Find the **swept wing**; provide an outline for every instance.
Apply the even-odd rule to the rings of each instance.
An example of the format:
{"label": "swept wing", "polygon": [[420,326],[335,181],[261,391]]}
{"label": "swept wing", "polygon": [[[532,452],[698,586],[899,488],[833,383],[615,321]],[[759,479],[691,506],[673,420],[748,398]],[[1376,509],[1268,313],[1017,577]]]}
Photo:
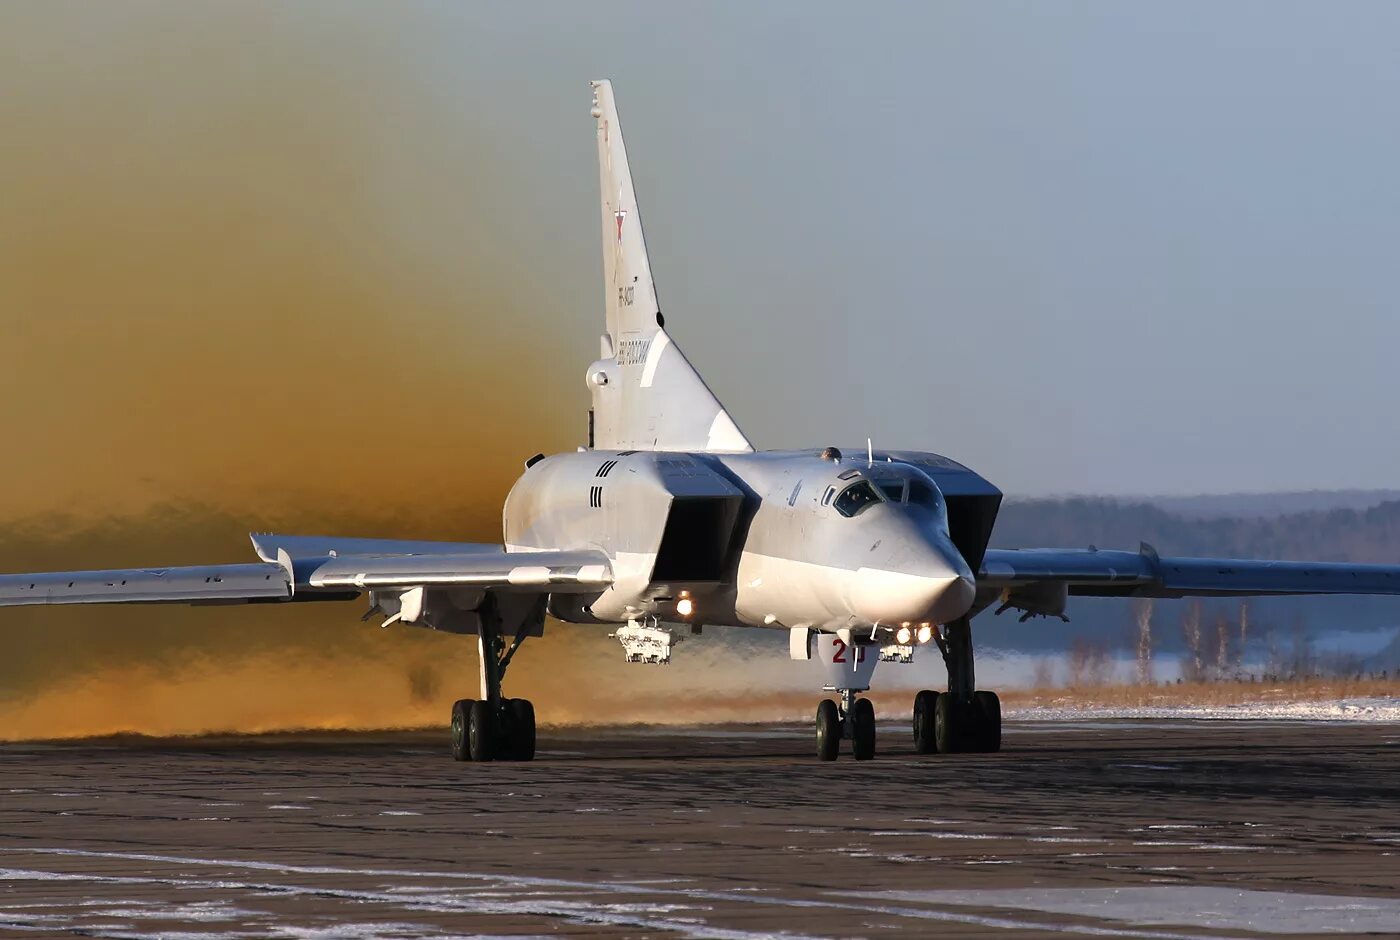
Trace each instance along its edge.
{"label": "swept wing", "polygon": [[1248,560],[1161,556],[1145,542],[1138,552],[1054,549],[987,550],[978,577],[979,586],[1013,591],[1063,585],[1071,595],[1157,597],[1346,594],[1400,595],[1400,566],[1313,562]]}
{"label": "swept wing", "polygon": [[613,580],[607,557],[599,551],[512,552],[490,544],[295,536],[255,535],[252,540],[263,562],[204,566],[143,568],[0,575],[0,606],[94,603],[173,603],[214,604],[347,599],[369,589],[460,587],[531,593],[559,593],[600,591]]}

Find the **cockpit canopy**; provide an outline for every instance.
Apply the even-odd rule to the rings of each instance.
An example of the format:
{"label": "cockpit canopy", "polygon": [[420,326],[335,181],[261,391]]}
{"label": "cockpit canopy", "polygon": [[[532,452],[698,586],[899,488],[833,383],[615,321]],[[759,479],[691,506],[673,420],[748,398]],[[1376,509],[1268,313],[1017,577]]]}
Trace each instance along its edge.
{"label": "cockpit canopy", "polygon": [[838,490],[839,484],[829,487],[822,504],[831,506],[844,517],[854,517],[873,505],[881,502],[924,509],[937,514],[946,526],[946,508],[942,494],[934,483],[915,467],[901,466],[898,472],[887,466],[875,474],[868,477],[856,471],[847,471],[841,475],[841,479],[851,481]]}
{"label": "cockpit canopy", "polygon": [[882,501],[881,497],[870,481],[862,479],[847,486],[833,501],[833,505],[842,516],[852,517],[857,515],[863,510],[874,504]]}

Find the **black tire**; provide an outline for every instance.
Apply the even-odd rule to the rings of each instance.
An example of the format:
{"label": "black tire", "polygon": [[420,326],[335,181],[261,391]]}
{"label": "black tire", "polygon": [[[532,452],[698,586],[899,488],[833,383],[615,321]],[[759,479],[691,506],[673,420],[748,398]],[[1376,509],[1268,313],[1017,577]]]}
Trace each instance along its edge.
{"label": "black tire", "polygon": [[509,753],[512,760],[523,761],[532,761],[535,755],[536,745],[536,729],[534,707],[528,699],[510,699],[507,704],[510,727],[510,740]]}
{"label": "black tire", "polygon": [[935,753],[937,749],[935,733],[936,727],[936,703],[940,693],[935,691],[923,690],[915,696],[913,710],[913,733],[916,753],[923,754]]}
{"label": "black tire", "polygon": [[966,735],[963,727],[964,721],[965,709],[959,707],[954,696],[950,692],[937,695],[935,706],[935,740],[937,752],[941,754],[955,753],[964,750]]}
{"label": "black tire", "polygon": [[469,737],[468,733],[469,711],[474,702],[470,700],[459,700],[453,704],[451,714],[451,750],[452,758],[456,761],[466,761],[472,759],[469,749]]}
{"label": "black tire", "polygon": [[977,719],[977,732],[976,736],[977,750],[986,753],[994,753],[1000,751],[1001,741],[1001,709],[998,696],[992,691],[978,691],[973,694],[974,713]]}
{"label": "black tire", "polygon": [[868,699],[857,699],[854,704],[852,715],[852,753],[857,761],[871,760],[875,755],[876,745],[876,727],[873,703]]}
{"label": "black tire", "polygon": [[816,715],[816,738],[818,759],[824,761],[833,761],[837,759],[842,733],[842,722],[835,702],[829,699],[820,701]]}
{"label": "black tire", "polygon": [[494,716],[488,702],[482,701],[471,701],[468,713],[467,727],[468,749],[471,759],[478,762],[491,761],[495,755],[496,732]]}

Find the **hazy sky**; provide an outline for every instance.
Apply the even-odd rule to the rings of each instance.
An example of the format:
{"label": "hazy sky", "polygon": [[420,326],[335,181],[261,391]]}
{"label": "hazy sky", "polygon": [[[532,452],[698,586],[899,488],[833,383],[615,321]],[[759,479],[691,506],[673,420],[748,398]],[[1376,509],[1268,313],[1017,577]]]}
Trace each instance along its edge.
{"label": "hazy sky", "polygon": [[[1388,3],[978,3],[143,4],[6,4],[0,12],[0,103],[7,125],[0,166],[9,262],[0,262],[0,323],[23,323],[7,355],[39,363],[53,384],[9,378],[0,412],[13,430],[45,396],[44,419],[82,441],[84,417],[99,413],[122,380],[76,381],[64,345],[84,342],[71,316],[106,324],[82,361],[143,362],[156,335],[193,375],[228,374],[228,392],[261,400],[254,410],[224,401],[209,408],[250,415],[232,436],[213,420],[179,422],[157,460],[132,447],[116,466],[38,444],[5,479],[10,490],[60,471],[66,487],[98,495],[114,474],[179,488],[161,469],[186,445],[211,456],[183,467],[194,478],[246,458],[265,468],[256,485],[278,486],[278,449],[296,446],[325,485],[428,452],[448,462],[457,438],[500,469],[582,438],[587,400],[582,379],[603,321],[589,78],[614,80],[667,326],[758,447],[857,442],[940,451],[975,467],[1010,494],[1180,492],[1400,486],[1396,369],[1400,257],[1400,6]],[[142,270],[182,281],[180,304],[147,304],[138,278],[118,308],[60,315],[46,305],[49,278],[81,284],[86,268],[35,267],[13,259],[74,186],[73,202],[127,199],[146,232],[207,202],[259,208],[239,238],[218,242],[219,277],[191,276],[180,257]],[[335,258],[335,291],[278,293],[291,275],[267,264],[284,212],[310,254]],[[134,237],[119,225],[98,238],[71,221],[96,257]],[[137,340],[120,328],[132,310],[147,310]],[[530,408],[509,404],[522,384],[537,386]],[[132,171],[152,152],[163,154],[159,174]],[[178,404],[223,394],[194,384]],[[531,422],[493,449],[503,423]],[[155,419],[143,413],[121,432],[127,440]],[[535,432],[544,401],[561,412]]]}

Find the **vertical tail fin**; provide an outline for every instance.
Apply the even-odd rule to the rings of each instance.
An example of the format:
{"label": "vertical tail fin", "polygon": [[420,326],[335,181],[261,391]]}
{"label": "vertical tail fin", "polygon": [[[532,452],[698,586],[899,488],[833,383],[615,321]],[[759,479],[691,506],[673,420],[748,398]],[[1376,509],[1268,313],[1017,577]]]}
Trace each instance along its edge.
{"label": "vertical tail fin", "polygon": [[751,445],[665,330],[647,253],[628,161],[610,81],[593,81],[593,115],[596,119],[600,175],[605,289],[606,332],[602,339],[602,358],[590,368],[588,379],[595,407],[594,443],[598,448],[732,452],[752,451]]}

